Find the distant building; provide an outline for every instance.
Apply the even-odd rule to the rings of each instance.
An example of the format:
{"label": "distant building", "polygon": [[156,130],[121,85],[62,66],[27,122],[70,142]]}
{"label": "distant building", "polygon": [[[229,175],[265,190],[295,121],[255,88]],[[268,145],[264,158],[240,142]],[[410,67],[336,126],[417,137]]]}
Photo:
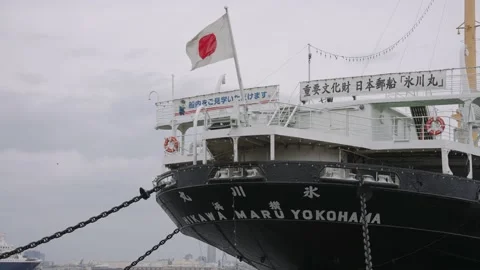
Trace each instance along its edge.
{"label": "distant building", "polygon": [[40,261],[45,261],[45,254],[42,253],[38,251],[34,250],[28,250],[24,252],[24,256],[28,258],[37,259],[42,260]]}
{"label": "distant building", "polygon": [[207,250],[207,263],[214,263],[218,262],[216,260],[216,248],[210,245],[208,245]]}

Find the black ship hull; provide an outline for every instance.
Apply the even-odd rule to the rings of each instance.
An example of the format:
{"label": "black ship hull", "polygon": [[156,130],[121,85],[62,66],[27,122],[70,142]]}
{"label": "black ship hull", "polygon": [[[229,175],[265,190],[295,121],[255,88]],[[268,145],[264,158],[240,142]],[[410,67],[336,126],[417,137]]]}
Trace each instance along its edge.
{"label": "black ship hull", "polygon": [[16,262],[12,262],[0,261],[0,270],[32,270],[39,266],[40,262],[36,261],[28,261]]}
{"label": "black ship hull", "polygon": [[300,162],[296,163],[280,163],[259,164],[264,176],[256,179],[234,179],[210,180],[214,165],[198,166],[170,172],[171,176],[176,179],[176,184],[157,194],[158,202],[183,233],[214,246],[253,265],[259,269],[365,269],[364,254],[364,237],[362,231],[359,191],[365,191],[368,198],[366,219],[368,223],[369,239],[374,269],[480,269],[480,259],[478,248],[480,244],[480,205],[477,199],[480,184],[471,180],[453,178],[427,173],[393,168],[389,171],[399,176],[399,185],[384,185],[370,184],[364,189],[359,190],[358,183],[339,180],[323,179],[318,174],[326,164]]}

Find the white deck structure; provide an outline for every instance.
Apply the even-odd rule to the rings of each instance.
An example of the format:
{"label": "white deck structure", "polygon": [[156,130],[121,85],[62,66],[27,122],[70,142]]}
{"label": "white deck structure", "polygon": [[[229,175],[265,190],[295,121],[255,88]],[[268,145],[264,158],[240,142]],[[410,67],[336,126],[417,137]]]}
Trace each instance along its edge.
{"label": "white deck structure", "polygon": [[[457,165],[468,160],[468,179],[473,177],[473,156],[480,156],[479,138],[480,116],[480,92],[469,90],[464,68],[446,70],[376,75],[353,78],[340,78],[300,83],[301,99],[298,104],[287,104],[279,101],[279,86],[269,86],[245,89],[249,113],[236,109],[235,95],[239,99],[239,90],[157,103],[157,120],[156,129],[172,130],[172,136],[178,139],[179,148],[171,153],[165,152],[164,164],[168,167],[176,167],[199,162],[226,161],[299,160],[345,162],[350,154],[355,158],[374,159],[408,167],[431,166],[446,174],[454,174],[449,166],[455,166],[455,161],[449,159],[449,153],[464,155],[466,160],[458,161]],[[440,135],[432,135],[427,132],[427,122],[432,117],[441,117],[445,123],[445,130]],[[396,84],[395,90],[387,89],[387,81],[394,79]],[[355,90],[358,81],[362,81],[362,91]],[[433,77],[436,82],[428,84],[428,79]],[[333,96],[333,102],[326,101]],[[369,82],[373,83],[365,90]],[[352,96],[358,97],[355,101]]]}

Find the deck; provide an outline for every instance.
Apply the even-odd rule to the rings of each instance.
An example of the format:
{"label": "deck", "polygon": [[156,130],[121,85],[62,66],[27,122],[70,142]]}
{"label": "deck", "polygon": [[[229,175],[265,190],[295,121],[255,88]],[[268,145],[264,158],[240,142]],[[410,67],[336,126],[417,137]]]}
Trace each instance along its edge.
{"label": "deck", "polygon": [[[397,92],[381,93],[374,91],[370,94],[363,93],[354,100],[348,96],[335,97],[333,102],[325,102],[325,96],[318,99],[306,99],[298,104],[283,103],[278,100],[279,86],[268,86],[248,89],[246,97],[249,104],[247,117],[248,125],[242,121],[245,115],[235,110],[239,103],[235,104],[234,99],[228,100],[225,95],[235,96],[235,92],[216,93],[212,96],[199,97],[157,103],[157,120],[156,129],[164,130],[172,129],[172,122],[180,145],[178,151],[165,154],[164,164],[190,163],[194,160],[206,160],[217,159],[222,156],[231,156],[235,154],[231,148],[233,137],[251,138],[241,143],[244,150],[264,147],[271,143],[270,136],[275,138],[276,144],[287,145],[282,139],[300,144],[351,148],[363,151],[375,151],[382,152],[395,151],[412,152],[430,150],[444,150],[461,152],[469,155],[480,156],[479,138],[480,114],[480,93],[464,90],[467,83],[463,70],[446,70],[437,72],[440,80],[443,71],[442,87],[418,87]],[[428,121],[431,117],[440,118],[445,122],[443,133],[436,135],[428,134]],[[456,111],[457,105],[470,104],[470,110],[461,111],[471,115],[466,121],[461,121]],[[202,127],[192,131],[196,108],[203,103],[204,107],[200,112],[197,124]],[[180,114],[173,109],[182,104],[190,104],[191,109]],[[223,100],[229,104],[215,106],[215,101]],[[271,159],[272,151],[262,158]],[[407,75],[397,75],[399,81]],[[325,84],[332,84],[332,80],[325,80]],[[319,80],[309,84],[323,84]],[[221,151],[222,147],[230,149]],[[263,91],[264,99],[260,98]]]}

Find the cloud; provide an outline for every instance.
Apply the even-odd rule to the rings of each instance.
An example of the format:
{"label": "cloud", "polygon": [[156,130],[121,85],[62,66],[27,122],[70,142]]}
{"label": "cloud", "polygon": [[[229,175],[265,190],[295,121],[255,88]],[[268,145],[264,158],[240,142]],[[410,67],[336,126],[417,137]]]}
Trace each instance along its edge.
{"label": "cloud", "polygon": [[[212,1],[158,2],[102,1],[90,6],[83,1],[69,2],[55,0],[39,1],[9,1],[0,2],[0,56],[3,64],[0,69],[0,230],[8,233],[10,242],[17,245],[26,243],[98,213],[137,194],[138,186],[149,187],[152,179],[160,170],[163,155],[162,144],[166,131],[155,131],[155,100],[148,101],[148,93],[155,89],[161,101],[171,98],[171,73],[175,74],[175,98],[212,92],[220,75],[227,73],[227,85],[222,86],[223,90],[238,89],[234,63],[232,59],[190,72],[190,64],[185,52],[185,43],[224,12],[223,6],[228,4],[237,47],[241,71],[245,87],[251,87],[261,80],[263,85],[280,84],[282,98],[296,102],[298,94],[297,83],[308,78],[307,51],[302,52],[277,72],[263,80],[308,43],[334,53],[353,56],[386,48],[408,31],[414,22],[419,2],[412,0],[400,3],[396,12],[391,1],[374,0],[367,6],[354,0],[331,4],[320,1],[229,1]],[[312,51],[311,78],[318,79],[458,66],[458,47],[461,41],[453,29],[462,19],[461,5],[447,4],[448,14],[442,17],[443,1],[436,1],[429,14],[410,38],[390,54],[365,64],[326,59]],[[133,206],[105,220],[41,247],[49,259],[63,261],[72,259],[127,260],[135,258],[173,229],[173,224],[153,199]],[[197,242],[178,235],[153,256],[181,257],[186,253],[198,254]],[[393,12],[392,22],[386,25]]]}
{"label": "cloud", "polygon": [[124,54],[124,58],[127,60],[129,60],[143,57],[150,52],[150,49],[146,48],[139,48],[137,49],[132,49],[127,53]]}
{"label": "cloud", "polygon": [[97,49],[95,48],[77,48],[70,50],[70,52],[71,56],[76,57],[93,57],[97,56],[102,53]]}
{"label": "cloud", "polygon": [[36,85],[44,83],[47,81],[42,75],[38,74],[23,72],[18,72],[17,75],[18,80],[19,80],[24,83],[32,85]]}
{"label": "cloud", "polygon": [[[106,157],[88,158],[75,151],[54,151],[37,153],[14,150],[2,150],[0,154],[0,170],[2,174],[2,187],[0,191],[0,225],[2,232],[6,232],[12,244],[23,245],[86,219],[138,195],[138,187],[151,188],[153,177],[158,174],[161,162],[161,155],[139,158]],[[152,197],[147,201],[142,201],[107,218],[69,235],[37,248],[46,253],[48,258],[63,261],[78,260],[84,257],[97,260],[127,260],[135,258],[173,230],[174,226]],[[195,242],[183,236],[178,236],[169,243],[169,247],[154,256],[178,257],[178,250],[197,253],[196,248],[183,246]],[[123,249],[116,249],[120,245]]]}

